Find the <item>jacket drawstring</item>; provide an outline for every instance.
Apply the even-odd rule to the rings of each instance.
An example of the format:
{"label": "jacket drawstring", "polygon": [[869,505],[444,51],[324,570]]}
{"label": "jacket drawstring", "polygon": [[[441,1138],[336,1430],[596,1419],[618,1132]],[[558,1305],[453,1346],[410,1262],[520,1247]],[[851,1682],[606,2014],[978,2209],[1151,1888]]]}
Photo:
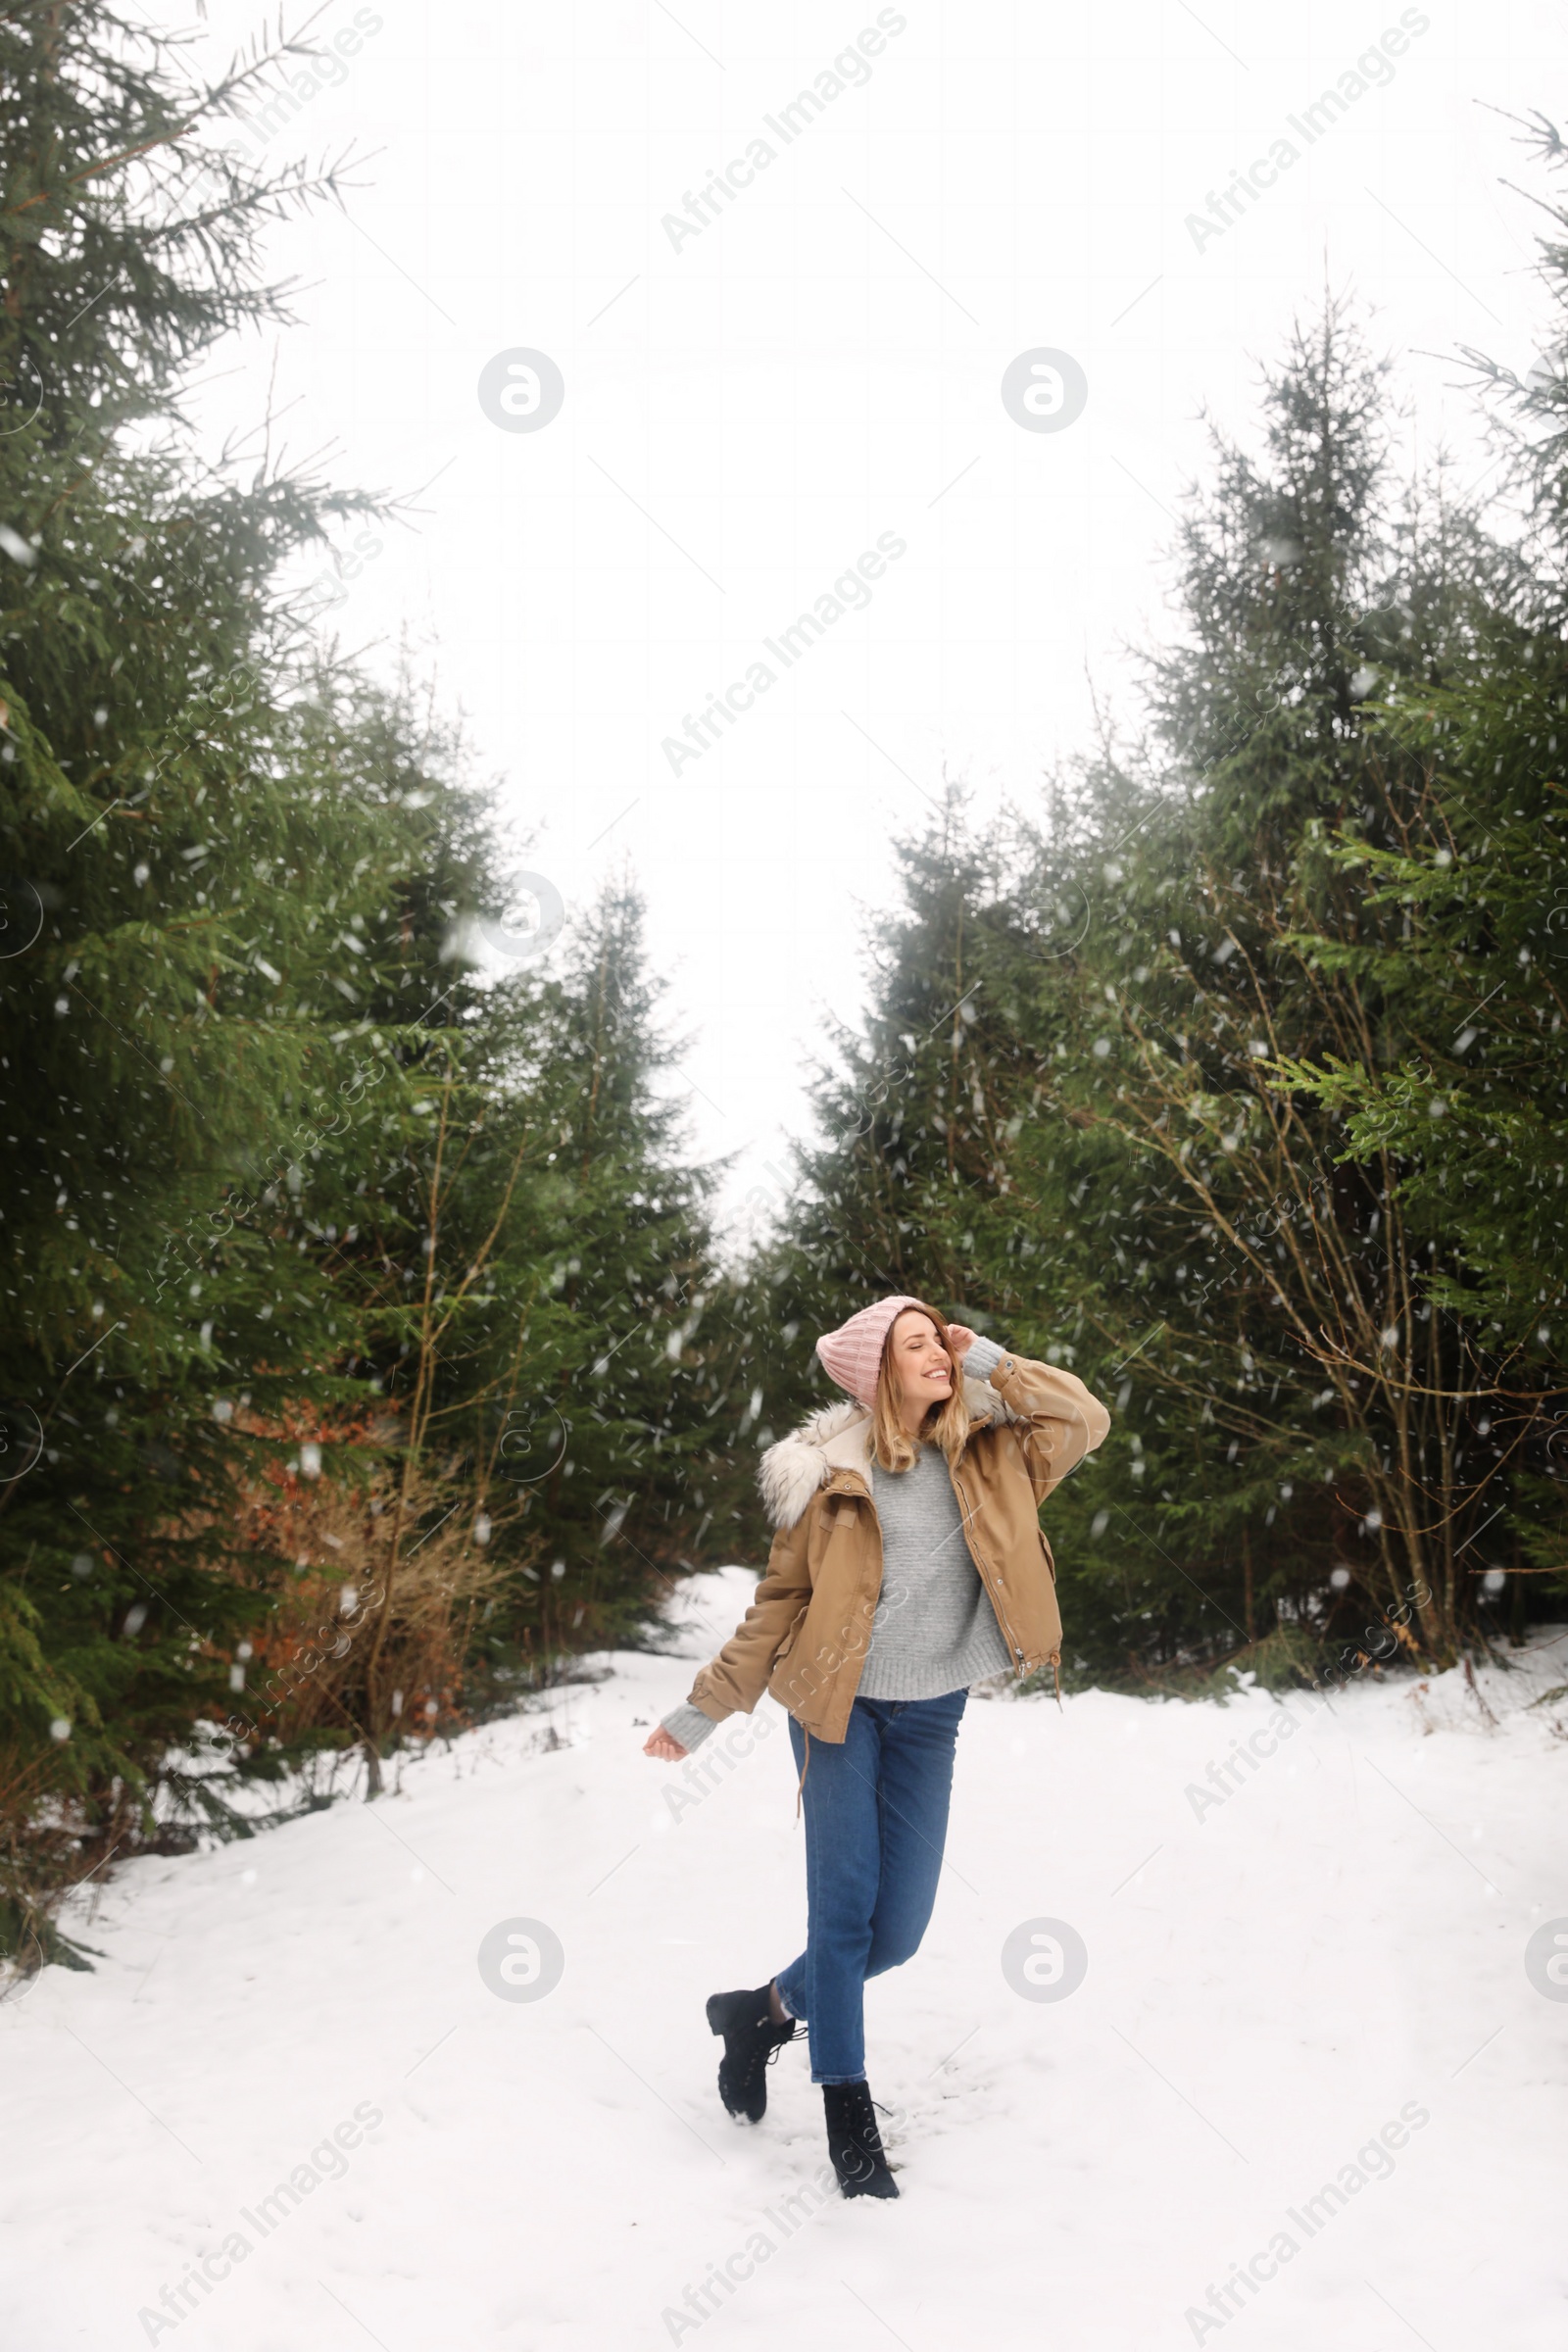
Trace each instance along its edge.
{"label": "jacket drawstring", "polygon": [[809,1732],[803,1726],[803,1736],[805,1743],[805,1755],[798,1784],[797,1802],[797,1819],[801,1818],[804,1783],[809,1760]]}
{"label": "jacket drawstring", "polygon": [[1061,1699],[1059,1670],[1059,1659],[1056,1655],[1052,1658],[1054,1687],[1054,1693],[1058,1709],[1061,1709]]}

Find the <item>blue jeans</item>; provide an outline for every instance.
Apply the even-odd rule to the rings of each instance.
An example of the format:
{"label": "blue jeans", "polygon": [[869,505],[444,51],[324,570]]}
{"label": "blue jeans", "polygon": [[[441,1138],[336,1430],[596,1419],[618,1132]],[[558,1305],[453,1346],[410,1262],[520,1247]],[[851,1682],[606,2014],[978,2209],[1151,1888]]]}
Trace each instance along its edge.
{"label": "blue jeans", "polygon": [[[807,1949],[774,1980],[787,2013],[808,2022],[812,2083],[856,2082],[864,2079],[863,1981],[906,1961],[917,1950],[931,1915],[943,1859],[956,1733],[968,1693],[961,1689],[933,1699],[897,1701],[856,1697],[843,1743],[812,1740],[804,1788],[808,1920]],[[807,1753],[803,1730],[792,1715],[788,1727],[799,1772]]]}

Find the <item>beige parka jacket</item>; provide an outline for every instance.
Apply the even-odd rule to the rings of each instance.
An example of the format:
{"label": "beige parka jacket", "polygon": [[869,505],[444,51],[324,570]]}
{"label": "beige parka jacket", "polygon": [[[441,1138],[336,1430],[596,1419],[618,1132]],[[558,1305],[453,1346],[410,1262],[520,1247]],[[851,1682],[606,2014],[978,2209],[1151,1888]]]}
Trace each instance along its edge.
{"label": "beige parka jacket", "polygon": [[[852,1400],[823,1409],[763,1454],[759,1482],[777,1532],[754,1600],[733,1637],[696,1678],[688,1701],[715,1721],[754,1710],[764,1689],[796,1717],[806,1732],[833,1744],[844,1740],[881,1590],[882,1548],[871,1479],[869,1410]],[[1107,1435],[1110,1414],[1075,1374],[1011,1353],[1004,1355],[986,1383],[966,1376],[962,1389],[972,1424],[953,1475],[969,1548],[1019,1676],[1059,1660],[1061,1633],[1053,1557],[1037,1516],[1046,1495]]]}

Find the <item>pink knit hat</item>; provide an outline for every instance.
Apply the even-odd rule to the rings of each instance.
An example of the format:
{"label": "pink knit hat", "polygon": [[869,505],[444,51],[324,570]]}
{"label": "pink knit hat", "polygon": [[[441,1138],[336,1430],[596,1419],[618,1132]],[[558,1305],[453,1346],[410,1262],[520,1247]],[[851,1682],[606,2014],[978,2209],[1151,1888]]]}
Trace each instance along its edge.
{"label": "pink knit hat", "polygon": [[864,1306],[838,1328],[816,1340],[815,1350],[826,1370],[837,1384],[868,1408],[874,1407],[878,1378],[888,1330],[905,1308],[922,1306],[924,1302],[909,1296],[896,1295]]}

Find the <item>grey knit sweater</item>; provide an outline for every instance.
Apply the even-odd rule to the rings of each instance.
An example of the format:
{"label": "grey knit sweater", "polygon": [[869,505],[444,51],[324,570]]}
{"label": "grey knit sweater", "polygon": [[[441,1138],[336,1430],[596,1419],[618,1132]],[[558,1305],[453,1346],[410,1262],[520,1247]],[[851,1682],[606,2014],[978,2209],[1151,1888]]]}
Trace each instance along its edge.
{"label": "grey knit sweater", "polygon": [[[881,1592],[856,1694],[869,1698],[904,1700],[937,1697],[1011,1668],[1011,1658],[963,1535],[960,1507],[941,1449],[927,1443],[908,1471],[895,1474],[872,1464],[873,1499],[882,1534],[883,1569]],[[692,1704],[681,1704],[663,1718],[662,1726],[690,1752],[718,1728],[713,1719]],[[977,1338],[963,1359],[964,1374],[987,1380],[1005,1351],[992,1341]]]}

